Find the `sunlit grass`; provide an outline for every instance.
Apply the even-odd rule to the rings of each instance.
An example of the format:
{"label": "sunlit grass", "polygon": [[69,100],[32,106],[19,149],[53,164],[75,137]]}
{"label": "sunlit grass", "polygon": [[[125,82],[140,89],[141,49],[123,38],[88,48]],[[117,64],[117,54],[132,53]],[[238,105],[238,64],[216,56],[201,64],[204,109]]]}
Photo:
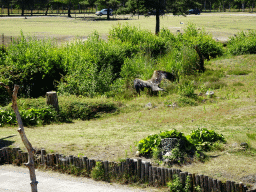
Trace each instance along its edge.
{"label": "sunlit grass", "polygon": [[[98,17],[93,14],[87,15],[77,15],[77,19],[73,14],[71,19],[63,16],[49,17],[31,17],[27,16],[27,20],[23,17],[7,18],[4,17],[0,18],[1,33],[5,34],[6,38],[5,41],[8,41],[9,37],[11,36],[15,38],[19,36],[21,29],[26,37],[28,35],[36,36],[39,38],[47,37],[55,38],[60,41],[68,41],[77,37],[84,39],[86,39],[88,35],[92,33],[96,30],[103,38],[106,38],[110,29],[118,24],[127,24],[149,30],[149,31],[154,32],[155,28],[155,17],[153,16],[148,17],[140,16],[141,17],[135,16],[131,17],[131,15],[119,16],[113,16],[114,20],[106,21],[104,16]],[[168,14],[160,18],[160,28],[168,29],[175,34],[179,30],[182,32],[190,23],[194,23],[198,28],[203,29],[212,34],[213,36],[221,41],[225,40],[241,31],[255,30],[256,28],[254,24],[256,21],[255,13],[250,14],[250,13],[243,14],[239,13],[203,13],[200,15],[188,15],[187,17],[181,16],[175,16]]]}

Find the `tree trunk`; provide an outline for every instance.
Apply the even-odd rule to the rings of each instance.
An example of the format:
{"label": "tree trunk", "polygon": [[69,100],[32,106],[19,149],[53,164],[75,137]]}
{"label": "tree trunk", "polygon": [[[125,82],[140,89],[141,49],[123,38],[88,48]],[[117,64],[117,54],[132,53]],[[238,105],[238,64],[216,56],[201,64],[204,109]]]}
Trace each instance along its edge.
{"label": "tree trunk", "polygon": [[24,164],[29,168],[31,184],[31,191],[33,192],[37,192],[37,187],[38,181],[37,183],[36,178],[34,164],[34,155],[35,151],[26,136],[24,129],[22,120],[18,110],[17,99],[17,95],[19,87],[18,85],[14,85],[14,89],[13,92],[11,92],[9,87],[0,82],[0,85],[4,86],[12,97],[12,107],[15,113],[16,117],[19,127],[17,131],[18,131],[23,142],[28,151],[28,163]]}
{"label": "tree trunk", "polygon": [[156,23],[155,34],[158,35],[160,30],[160,19],[159,12],[160,14],[159,6],[156,10]]}
{"label": "tree trunk", "polygon": [[69,1],[68,10],[68,17],[71,17],[71,3]]}
{"label": "tree trunk", "polygon": [[58,100],[57,93],[53,91],[54,92],[48,92],[46,93],[47,97],[47,105],[52,105],[58,113],[59,111]]}
{"label": "tree trunk", "polygon": [[110,9],[108,7],[107,12],[107,20],[110,20]]}

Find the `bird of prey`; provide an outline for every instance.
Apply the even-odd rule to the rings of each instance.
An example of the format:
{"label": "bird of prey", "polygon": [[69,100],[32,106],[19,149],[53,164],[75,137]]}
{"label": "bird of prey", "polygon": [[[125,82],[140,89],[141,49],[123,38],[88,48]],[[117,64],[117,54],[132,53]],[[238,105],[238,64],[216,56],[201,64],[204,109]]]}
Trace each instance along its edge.
{"label": "bird of prey", "polygon": [[140,94],[140,90],[144,91],[144,87],[150,88],[152,92],[157,91],[164,91],[164,89],[160,88],[159,85],[161,83],[162,79],[167,79],[173,82],[176,79],[174,74],[168,72],[157,70],[155,71],[154,72],[152,78],[148,80],[143,80],[136,78],[134,81],[134,87],[139,94]]}

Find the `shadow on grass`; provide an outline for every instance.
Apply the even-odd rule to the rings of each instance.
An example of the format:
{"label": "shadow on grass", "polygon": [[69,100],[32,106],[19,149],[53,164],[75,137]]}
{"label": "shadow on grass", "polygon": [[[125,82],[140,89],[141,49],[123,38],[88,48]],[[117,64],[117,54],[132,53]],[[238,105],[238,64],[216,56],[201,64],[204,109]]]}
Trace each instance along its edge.
{"label": "shadow on grass", "polygon": [[17,135],[11,135],[6,137],[0,138],[0,149],[4,147],[7,147],[13,144],[14,142],[15,141],[10,141],[5,139],[11,138]]}

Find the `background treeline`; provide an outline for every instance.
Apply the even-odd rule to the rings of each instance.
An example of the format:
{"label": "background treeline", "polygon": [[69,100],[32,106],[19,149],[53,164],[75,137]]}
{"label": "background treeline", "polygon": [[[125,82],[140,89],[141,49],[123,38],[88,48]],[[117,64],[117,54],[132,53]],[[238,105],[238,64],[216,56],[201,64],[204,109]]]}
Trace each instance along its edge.
{"label": "background treeline", "polygon": [[[156,5],[149,1],[143,1],[138,2],[134,0],[104,0],[106,1],[98,0],[1,0],[0,5],[1,15],[31,15],[42,14],[46,15],[51,14],[61,14],[66,13],[70,16],[72,8],[72,13],[85,13],[89,12],[93,13],[97,10],[99,10],[102,8],[112,8],[116,14],[139,13],[145,14],[150,10],[156,9]],[[200,9],[202,11],[244,11],[253,12],[255,5],[255,0],[246,1],[242,0],[198,0],[191,3],[190,1],[190,5],[187,5],[187,9],[196,8]],[[164,6],[161,1],[161,9],[163,9],[167,12],[175,12],[177,7],[175,8],[166,5],[169,4],[176,4],[175,1],[169,0],[164,2]]]}

